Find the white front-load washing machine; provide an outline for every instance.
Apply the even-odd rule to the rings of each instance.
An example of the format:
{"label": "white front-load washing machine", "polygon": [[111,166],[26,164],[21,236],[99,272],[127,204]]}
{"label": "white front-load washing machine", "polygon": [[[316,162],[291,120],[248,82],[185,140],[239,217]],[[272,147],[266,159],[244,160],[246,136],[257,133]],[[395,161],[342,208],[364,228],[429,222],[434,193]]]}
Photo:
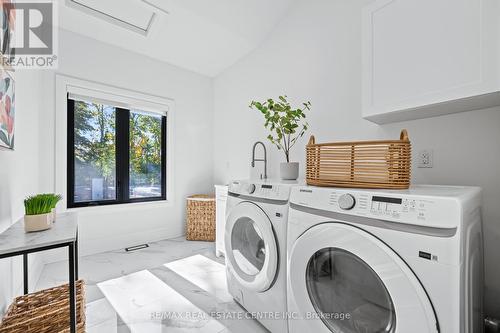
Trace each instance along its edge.
{"label": "white front-load washing machine", "polygon": [[246,309],[251,316],[257,320],[273,333],[287,332],[286,303],[286,251],[287,223],[290,189],[298,182],[267,181],[233,181],[229,186],[226,210],[225,244],[227,277],[228,290],[235,300]]}
{"label": "white front-load washing machine", "polygon": [[472,187],[417,186],[403,191],[300,187],[293,188],[291,193],[288,232],[288,309],[293,315],[289,321],[290,333],[315,332],[333,332],[338,333],[369,332],[425,333],[430,332],[453,333],[474,333],[483,331],[482,305],[483,301],[483,247],[481,218],[480,189]]}

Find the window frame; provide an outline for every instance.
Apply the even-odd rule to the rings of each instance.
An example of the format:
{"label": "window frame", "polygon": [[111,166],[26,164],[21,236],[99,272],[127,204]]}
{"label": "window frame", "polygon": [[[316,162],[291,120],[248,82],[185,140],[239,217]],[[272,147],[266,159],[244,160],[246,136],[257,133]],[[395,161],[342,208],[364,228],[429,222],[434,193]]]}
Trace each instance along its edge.
{"label": "window frame", "polygon": [[67,208],[77,208],[116,205],[147,202],[167,201],[167,180],[168,176],[167,163],[167,114],[161,114],[161,184],[161,195],[156,197],[138,198],[130,198],[129,192],[130,168],[130,115],[131,109],[115,106],[116,125],[115,136],[115,156],[116,198],[113,200],[102,200],[79,202],[74,202],[75,166],[75,157],[74,136],[75,132],[74,123],[75,101],[66,94],[67,126],[67,187],[66,191],[67,195]]}

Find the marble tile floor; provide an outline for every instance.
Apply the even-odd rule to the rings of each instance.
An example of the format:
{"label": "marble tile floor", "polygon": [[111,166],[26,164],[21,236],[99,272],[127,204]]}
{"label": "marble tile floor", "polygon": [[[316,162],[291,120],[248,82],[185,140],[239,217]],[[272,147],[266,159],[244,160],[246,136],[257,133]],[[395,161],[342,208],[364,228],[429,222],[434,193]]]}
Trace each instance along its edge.
{"label": "marble tile floor", "polygon": [[[120,250],[101,253],[80,258],[80,277],[86,281],[87,313],[87,333],[183,332],[268,332],[257,321],[246,318],[244,309],[234,302],[227,292],[223,258],[215,257],[214,243],[186,241],[183,237],[149,244],[149,248],[128,252]],[[67,263],[63,261],[46,265],[36,286],[37,290],[67,283]]]}

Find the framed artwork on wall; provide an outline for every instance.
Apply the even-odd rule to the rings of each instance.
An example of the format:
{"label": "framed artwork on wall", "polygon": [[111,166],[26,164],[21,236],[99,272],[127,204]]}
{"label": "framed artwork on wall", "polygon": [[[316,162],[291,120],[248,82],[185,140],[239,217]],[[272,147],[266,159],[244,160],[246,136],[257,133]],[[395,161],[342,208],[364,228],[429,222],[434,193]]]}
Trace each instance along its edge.
{"label": "framed artwork on wall", "polygon": [[13,150],[14,149],[15,129],[14,125],[15,121],[15,82],[13,78],[13,72],[5,68],[0,66],[0,147]]}
{"label": "framed artwork on wall", "polygon": [[0,0],[0,20],[1,32],[0,57],[3,60],[0,65],[0,148],[13,150],[14,146],[15,130],[14,126],[15,118],[15,90],[14,71],[6,63],[3,59],[7,59],[12,56],[14,56],[13,51],[14,50],[11,46],[11,40],[15,25],[15,10],[12,10],[15,6],[12,0]]}
{"label": "framed artwork on wall", "polygon": [[12,0],[0,0],[0,6],[1,14],[0,18],[1,24],[1,40],[0,51],[4,57],[8,59],[15,55],[15,49],[11,45],[12,38],[15,26],[16,16],[15,5]]}

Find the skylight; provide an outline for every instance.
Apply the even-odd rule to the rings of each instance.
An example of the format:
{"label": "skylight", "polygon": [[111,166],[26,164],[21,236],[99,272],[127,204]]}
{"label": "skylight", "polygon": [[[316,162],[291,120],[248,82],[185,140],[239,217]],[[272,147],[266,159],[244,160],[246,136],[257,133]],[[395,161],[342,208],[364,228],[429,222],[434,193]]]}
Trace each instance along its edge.
{"label": "skylight", "polygon": [[140,0],[108,0],[104,1],[100,0],[67,0],[68,5],[76,9],[80,10],[109,22],[115,24],[142,34],[147,34],[154,20],[156,14],[154,8],[150,5]]}

